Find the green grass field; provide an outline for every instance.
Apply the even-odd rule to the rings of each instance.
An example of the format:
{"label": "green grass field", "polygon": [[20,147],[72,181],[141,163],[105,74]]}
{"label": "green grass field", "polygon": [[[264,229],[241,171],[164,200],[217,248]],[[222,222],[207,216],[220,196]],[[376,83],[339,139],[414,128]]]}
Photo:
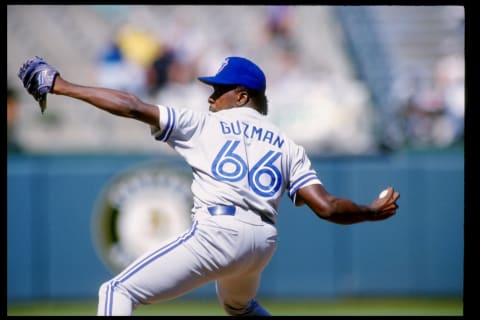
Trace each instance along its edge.
{"label": "green grass field", "polygon": [[[272,315],[297,316],[344,316],[348,315],[353,316],[463,316],[463,302],[461,298],[401,298],[397,299],[389,298],[363,299],[313,300],[278,300],[258,299]],[[51,302],[21,303],[10,303],[7,307],[7,316],[58,316],[62,315],[69,316],[96,315],[97,301],[72,302]],[[179,299],[171,301],[140,307],[134,311],[134,315],[145,316],[220,316],[226,315],[215,300],[185,300]]]}

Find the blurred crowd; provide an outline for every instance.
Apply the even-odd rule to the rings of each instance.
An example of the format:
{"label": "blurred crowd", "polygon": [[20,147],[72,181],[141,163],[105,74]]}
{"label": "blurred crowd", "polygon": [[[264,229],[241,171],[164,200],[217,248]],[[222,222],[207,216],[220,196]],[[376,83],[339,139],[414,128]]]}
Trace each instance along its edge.
{"label": "blurred crowd", "polygon": [[[215,54],[219,56],[218,49],[228,55],[228,43],[200,44],[194,28],[185,21],[178,19],[172,34],[159,36],[130,23],[121,24],[111,40],[99,54],[99,64],[98,79],[99,85],[128,91],[143,97],[148,96],[153,97],[173,84],[188,85],[194,81],[200,72],[212,72],[211,67],[203,64],[205,55]],[[265,19],[260,30],[257,34],[256,45],[263,49],[268,48],[268,53],[276,65],[273,69],[277,74],[268,73],[269,79],[277,79],[284,75],[285,70],[299,64],[300,56],[296,53],[297,48],[294,42],[293,30],[295,22],[295,6],[271,6],[265,8]],[[210,53],[200,52],[208,49]],[[233,39],[233,41],[242,41],[242,39]]]}
{"label": "blurred crowd", "polygon": [[443,148],[462,142],[464,138],[465,103],[465,63],[464,56],[452,55],[447,55],[437,62],[431,75],[424,77],[413,71],[406,77],[399,79],[394,87],[393,97],[395,107],[391,125],[386,128],[386,134],[391,144],[395,148],[407,147],[418,148],[432,147]]}
{"label": "blurred crowd", "polygon": [[18,125],[17,119],[19,110],[19,105],[18,92],[10,87],[7,87],[7,112],[6,110],[7,118],[7,152],[14,153],[23,153],[23,148],[17,137],[18,137],[17,131],[19,130]]}
{"label": "blurred crowd", "polygon": [[[356,154],[375,150],[375,142],[371,134],[373,120],[369,103],[367,89],[349,75],[340,73],[325,58],[317,57],[319,61],[326,60],[317,67],[305,56],[298,34],[298,17],[295,6],[266,6],[262,14],[263,18],[247,41],[251,43],[242,45],[244,38],[220,39],[219,43],[202,43],[202,37],[197,34],[195,28],[186,21],[178,19],[168,35],[158,36],[131,24],[123,24],[99,56],[98,82],[100,86],[125,90],[155,102],[172,104],[205,110],[208,108],[207,101],[210,89],[199,85],[196,79],[199,75],[215,73],[223,58],[236,52],[251,58],[261,65],[268,77],[267,96],[269,100],[269,116],[293,138],[301,143],[312,153],[339,153]],[[349,96],[343,95],[348,90]]]}
{"label": "blurred crowd", "polygon": [[[363,154],[378,151],[378,142],[383,141],[389,149],[447,147],[463,141],[465,99],[464,94],[465,61],[463,55],[447,55],[437,62],[435,70],[429,75],[411,73],[402,78],[395,79],[391,110],[391,120],[380,132],[376,129],[375,108],[372,104],[369,90],[364,83],[356,79],[353,65],[345,50],[339,27],[330,11],[322,7],[322,16],[315,16],[306,8],[284,5],[275,5],[258,8],[260,19],[252,18],[249,29],[238,29],[226,16],[219,16],[217,23],[224,19],[226,37],[212,35],[190,21],[188,15],[173,17],[168,30],[149,28],[129,18],[129,9],[121,6],[91,6],[99,15],[116,26],[110,38],[97,50],[93,85],[128,91],[152,103],[172,104],[206,111],[209,89],[196,81],[197,76],[215,73],[224,57],[231,55],[245,55],[260,64],[267,76],[267,96],[269,100],[269,116],[295,140],[302,144],[313,154]],[[7,100],[8,110],[8,144],[11,151],[29,150],[41,144],[39,133],[18,132],[15,124],[19,100],[14,88],[9,87]],[[138,136],[145,133],[132,129],[125,137],[118,136],[119,146],[115,147],[115,138],[105,128],[105,143],[98,139],[82,149],[119,150],[136,147],[148,149],[150,145],[139,146]],[[310,13],[313,21],[322,21],[323,25],[308,25],[304,16]],[[306,33],[313,26],[317,30],[315,36],[310,32]],[[65,125],[72,133],[75,125]],[[84,136],[87,130],[78,129]],[[133,141],[128,148],[128,137]],[[66,115],[65,119],[79,117]],[[56,147],[62,148],[59,140]],[[380,140],[378,134],[385,135]]]}

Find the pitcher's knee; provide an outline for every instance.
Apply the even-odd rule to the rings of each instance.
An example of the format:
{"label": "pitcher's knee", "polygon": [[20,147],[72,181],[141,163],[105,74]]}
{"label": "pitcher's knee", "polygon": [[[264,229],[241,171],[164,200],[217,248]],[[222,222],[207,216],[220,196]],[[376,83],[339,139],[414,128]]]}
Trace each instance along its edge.
{"label": "pitcher's knee", "polygon": [[127,290],[124,288],[122,284],[114,280],[109,280],[109,281],[102,283],[98,291],[99,296],[102,297],[112,296],[114,294],[121,294],[129,298],[131,298],[130,294],[128,294]]}
{"label": "pitcher's knee", "polygon": [[110,287],[110,282],[104,282],[99,288],[98,292],[99,296],[103,296],[106,295],[106,294],[108,290],[109,285]]}
{"label": "pitcher's knee", "polygon": [[109,316],[114,315],[131,315],[132,311],[135,307],[132,296],[121,286],[121,284],[113,280],[109,281],[104,283],[99,287],[98,294],[99,294],[98,307],[97,315]]}

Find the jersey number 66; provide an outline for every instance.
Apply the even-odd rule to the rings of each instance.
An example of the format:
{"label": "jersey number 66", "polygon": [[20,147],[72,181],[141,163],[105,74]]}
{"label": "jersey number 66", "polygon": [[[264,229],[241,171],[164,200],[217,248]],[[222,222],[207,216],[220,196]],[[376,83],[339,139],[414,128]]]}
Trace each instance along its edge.
{"label": "jersey number 66", "polygon": [[282,175],[279,169],[273,163],[281,156],[281,152],[275,152],[271,150],[267,151],[253,167],[249,168],[246,161],[239,155],[234,153],[241,141],[227,140],[215,158],[212,164],[211,169],[213,176],[220,181],[237,182],[247,176],[249,185],[256,194],[263,197],[268,197],[272,196],[280,189],[282,182]]}

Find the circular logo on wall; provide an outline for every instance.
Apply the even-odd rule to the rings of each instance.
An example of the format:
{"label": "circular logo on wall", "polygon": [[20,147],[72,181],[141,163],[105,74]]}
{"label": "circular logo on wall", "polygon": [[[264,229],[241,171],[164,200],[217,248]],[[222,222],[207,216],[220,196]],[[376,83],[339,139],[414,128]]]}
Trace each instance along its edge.
{"label": "circular logo on wall", "polygon": [[192,222],[191,217],[192,200],[190,175],[183,170],[165,164],[155,163],[145,163],[131,168],[117,175],[105,186],[100,194],[93,212],[92,227],[93,241],[98,254],[103,262],[112,273],[117,273],[123,269],[136,258],[146,251],[156,247],[162,242],[176,236],[190,227]]}

